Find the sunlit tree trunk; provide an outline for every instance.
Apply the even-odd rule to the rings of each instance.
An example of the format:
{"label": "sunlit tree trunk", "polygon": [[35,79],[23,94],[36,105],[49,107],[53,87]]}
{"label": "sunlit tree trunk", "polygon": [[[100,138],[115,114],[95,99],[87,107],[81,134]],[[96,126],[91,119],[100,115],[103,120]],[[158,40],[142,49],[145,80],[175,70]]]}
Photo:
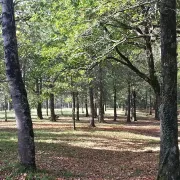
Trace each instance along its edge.
{"label": "sunlit tree trunk", "polygon": [[11,95],[15,112],[16,120],[18,131],[18,150],[19,154],[20,162],[25,168],[30,169],[34,169],[36,168],[35,161],[35,153],[34,136],[31,117],[30,112],[29,103],[28,105],[27,95],[24,84],[22,78],[20,68],[18,56],[17,42],[16,35],[15,19],[14,14],[14,7],[13,0],[2,0],[2,34],[4,42],[5,66],[6,64],[6,74],[9,84],[10,93]]}
{"label": "sunlit tree trunk", "polygon": [[161,27],[161,57],[162,81],[160,113],[160,135],[161,142],[160,143],[160,158],[159,167],[158,180],[179,180],[180,178],[179,150],[178,145],[178,134],[177,111],[177,52],[176,29],[176,0],[163,0],[159,3],[161,3],[160,11],[161,19],[160,17]]}

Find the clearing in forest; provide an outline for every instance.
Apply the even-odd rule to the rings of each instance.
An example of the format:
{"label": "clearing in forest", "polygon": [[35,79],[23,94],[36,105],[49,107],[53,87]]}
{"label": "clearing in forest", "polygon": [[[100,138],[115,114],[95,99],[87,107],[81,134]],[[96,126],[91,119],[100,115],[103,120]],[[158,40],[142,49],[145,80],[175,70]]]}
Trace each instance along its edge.
{"label": "clearing in forest", "polygon": [[71,117],[59,117],[57,122],[49,122],[49,120],[33,120],[36,146],[36,151],[37,173],[23,173],[23,171],[17,164],[17,147],[16,128],[15,121],[11,120],[7,122],[0,122],[0,174],[0,179],[53,179],[57,179],[61,180],[66,179],[80,179],[84,180],[88,179],[97,180],[113,179],[128,180],[152,180],[156,178],[158,164],[157,166],[159,151],[159,122],[150,117],[140,115],[137,122],[127,123],[125,121],[125,117],[118,117],[118,122],[113,122],[111,117],[106,117],[105,119],[107,123],[101,124],[96,122],[96,128],[88,128],[89,118],[81,117],[80,122],[76,123],[77,127],[76,131],[72,131],[72,122]]}

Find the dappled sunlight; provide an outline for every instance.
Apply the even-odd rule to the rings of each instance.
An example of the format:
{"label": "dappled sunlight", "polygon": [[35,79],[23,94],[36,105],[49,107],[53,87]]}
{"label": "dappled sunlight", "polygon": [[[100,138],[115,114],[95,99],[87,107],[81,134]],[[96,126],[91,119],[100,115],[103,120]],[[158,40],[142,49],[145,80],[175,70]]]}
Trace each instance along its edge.
{"label": "dappled sunlight", "polygon": [[[96,128],[89,128],[89,118],[85,118],[76,124],[77,130],[75,131],[72,130],[72,121],[71,117],[59,117],[57,122],[51,122],[47,119],[43,120],[33,120],[33,124],[35,137],[36,153],[36,159],[38,168],[42,170],[47,170],[48,174],[53,175],[61,179],[65,176],[69,176],[75,179],[79,177],[87,179],[107,178],[112,179],[115,177],[119,177],[119,179],[130,179],[134,176],[136,180],[145,177],[149,180],[155,178],[155,172],[157,172],[157,165],[159,150],[159,122],[142,118],[140,121],[127,124],[123,118],[114,123],[111,118],[106,118],[106,123],[96,123]],[[16,136],[17,132],[15,120],[8,122],[3,122],[0,124],[1,142],[12,147],[8,149],[11,153],[17,146],[17,138]],[[12,155],[10,161],[13,162],[15,157],[17,157],[17,150]],[[4,155],[6,147],[2,149]],[[2,161],[3,166],[5,166],[5,161]]]}

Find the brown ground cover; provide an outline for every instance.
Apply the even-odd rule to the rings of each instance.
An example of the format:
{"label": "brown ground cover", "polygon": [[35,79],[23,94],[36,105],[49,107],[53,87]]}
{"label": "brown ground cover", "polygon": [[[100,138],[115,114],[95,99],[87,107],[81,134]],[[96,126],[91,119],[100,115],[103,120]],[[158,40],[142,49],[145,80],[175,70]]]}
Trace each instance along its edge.
{"label": "brown ground cover", "polygon": [[0,138],[1,142],[0,149],[0,179],[57,179],[61,180],[65,179],[100,180],[112,179],[127,180],[152,180],[156,179],[158,163],[159,145],[159,122],[144,116],[144,118],[141,117],[139,121],[127,124],[122,116],[118,122],[113,122],[111,118],[106,118],[107,123],[103,124],[96,123],[96,128],[88,128],[88,118],[81,118],[77,124],[77,131],[73,131],[71,118],[65,117],[60,117],[57,122],[52,123],[47,120],[40,121],[38,120],[34,121],[34,125],[36,146],[36,159],[38,171],[35,173],[23,173],[17,170],[17,166],[14,165],[17,163],[17,148],[16,129],[14,121],[4,122],[0,122]]}

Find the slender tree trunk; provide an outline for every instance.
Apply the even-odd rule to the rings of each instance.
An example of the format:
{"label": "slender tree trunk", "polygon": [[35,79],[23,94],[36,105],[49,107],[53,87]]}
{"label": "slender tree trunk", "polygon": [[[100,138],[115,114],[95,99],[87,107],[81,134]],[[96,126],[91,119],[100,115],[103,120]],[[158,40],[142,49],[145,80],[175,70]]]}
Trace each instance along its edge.
{"label": "slender tree trunk", "polygon": [[51,121],[55,122],[56,120],[56,118],[54,108],[54,94],[52,93],[50,93],[50,107],[51,117]]}
{"label": "slender tree trunk", "polygon": [[90,100],[90,104],[91,114],[90,125],[91,127],[95,127],[94,118],[95,114],[94,116],[95,113],[94,110],[95,109],[94,106],[94,100],[93,93],[93,89],[91,86],[89,89]]}
{"label": "slender tree trunk", "polygon": [[116,100],[117,102],[116,98],[117,100],[116,95],[116,85],[114,83],[114,89],[113,87],[114,91],[114,121],[118,120],[117,119],[117,114],[116,103],[117,103]]}
{"label": "slender tree trunk", "polygon": [[76,121],[79,121],[79,95],[77,91],[76,93],[76,111],[77,109],[76,114]]}
{"label": "slender tree trunk", "polygon": [[145,111],[147,115],[148,112],[148,94],[146,89],[145,100]]}
{"label": "slender tree trunk", "polygon": [[133,121],[137,121],[136,114],[136,92],[134,89],[132,92],[132,111],[133,109],[132,114],[132,119]]}
{"label": "slender tree trunk", "polygon": [[38,102],[37,109],[37,115],[39,119],[43,119],[42,112],[42,103],[40,102]]}
{"label": "slender tree trunk", "polygon": [[178,134],[177,111],[177,53],[176,30],[176,0],[163,0],[159,3],[161,3],[160,13],[161,17],[160,19],[161,25],[161,57],[162,77],[163,77],[162,84],[162,89],[160,111],[160,121],[161,131],[160,136],[161,140],[160,145],[160,158],[159,167],[158,180],[180,180],[180,168],[179,157],[178,138]]}
{"label": "slender tree trunk", "polygon": [[149,115],[152,115],[152,101],[151,94],[151,90],[150,88],[149,101]]}
{"label": "slender tree trunk", "polygon": [[128,83],[128,98],[127,111],[127,121],[128,123],[132,121],[130,119],[131,109],[131,100],[130,96],[131,98],[130,91],[130,83]]}
{"label": "slender tree trunk", "polygon": [[20,162],[25,168],[30,169],[36,169],[35,160],[35,153],[34,136],[31,117],[30,112],[29,103],[28,105],[27,95],[24,84],[22,78],[20,68],[18,56],[17,42],[16,35],[15,19],[14,14],[14,7],[13,0],[2,0],[2,34],[4,42],[4,51],[5,57],[6,73],[7,79],[9,83],[10,92],[12,99],[15,112],[18,131],[18,149]]}
{"label": "slender tree trunk", "polygon": [[[36,80],[36,92],[38,97],[37,100],[38,98],[37,111],[37,116],[39,119],[43,119],[42,112],[42,104],[40,100],[41,88],[42,85],[41,85],[39,84],[39,80],[37,78]],[[40,83],[42,84],[41,80],[40,79]]]}
{"label": "slender tree trunk", "polygon": [[97,107],[96,98],[94,101],[94,118],[97,118],[98,114],[97,116]]}
{"label": "slender tree trunk", "polygon": [[87,96],[86,94],[85,103],[85,107],[86,113],[86,117],[89,117],[88,108],[87,100]]}
{"label": "slender tree trunk", "polygon": [[47,97],[46,102],[46,114],[48,117],[48,113],[49,105],[48,107],[49,102]]}
{"label": "slender tree trunk", "polygon": [[76,127],[75,120],[76,122],[75,117],[75,102],[76,104],[75,97],[75,92],[72,92],[72,115],[73,125],[73,129],[76,130]]}
{"label": "slender tree trunk", "polygon": [[63,98],[61,96],[61,115],[63,115]]}
{"label": "slender tree trunk", "polygon": [[4,106],[5,108],[4,107],[5,115],[5,122],[7,122],[7,96],[5,94],[4,99]]}
{"label": "slender tree trunk", "polygon": [[104,92],[103,94],[103,84],[102,69],[101,65],[100,63],[99,70],[99,121],[100,123],[104,122],[104,112],[102,111],[104,111],[103,96]]}

